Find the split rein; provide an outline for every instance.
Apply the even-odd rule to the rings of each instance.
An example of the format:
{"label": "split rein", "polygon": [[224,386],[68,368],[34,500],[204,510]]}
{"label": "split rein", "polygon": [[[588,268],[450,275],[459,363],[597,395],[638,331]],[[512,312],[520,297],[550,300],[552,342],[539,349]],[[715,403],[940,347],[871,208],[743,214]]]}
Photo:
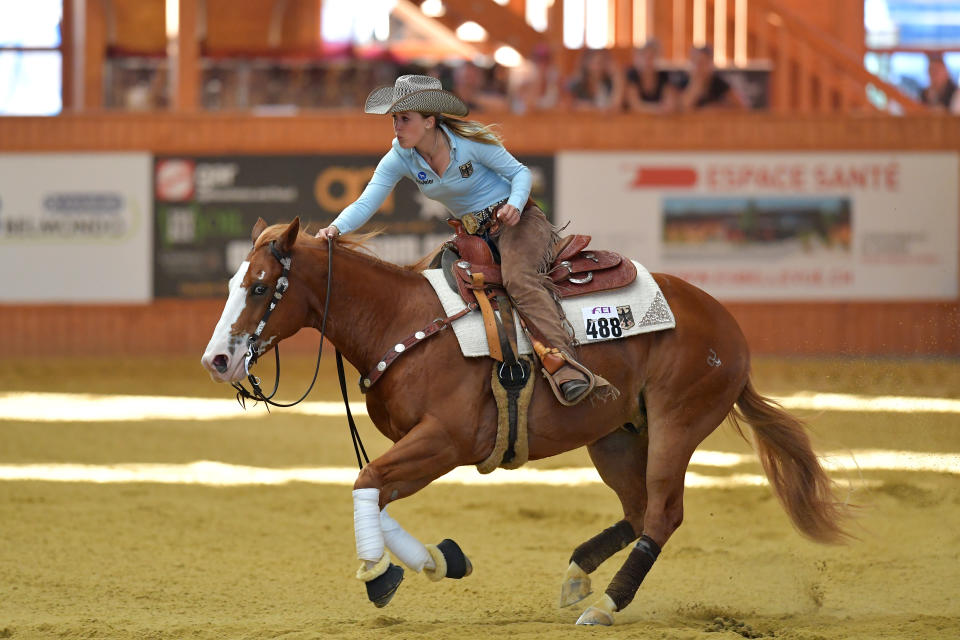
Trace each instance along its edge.
{"label": "split rein", "polygon": [[[277,249],[275,241],[271,241],[269,246],[271,253],[281,265],[282,272],[276,283],[274,295],[256,329],[247,339],[247,351],[245,357],[244,368],[252,390],[246,389],[241,382],[230,383],[237,392],[236,397],[241,406],[245,409],[247,399],[264,403],[269,411],[269,406],[288,407],[296,405],[306,399],[317,381],[322,354],[331,295],[333,239],[328,237],[328,267],[326,293],[320,331],[321,335],[316,364],[312,380],[308,388],[298,400],[288,403],[281,403],[273,400],[279,387],[280,367],[279,344],[274,345],[276,368],[275,386],[269,395],[265,395],[260,385],[261,379],[251,373],[250,368],[258,360],[260,353],[259,341],[269,318],[289,286],[289,274],[292,262],[292,256]],[[369,459],[362,442],[349,405],[342,354],[336,349],[336,362],[340,386],[358,465],[362,469]]]}

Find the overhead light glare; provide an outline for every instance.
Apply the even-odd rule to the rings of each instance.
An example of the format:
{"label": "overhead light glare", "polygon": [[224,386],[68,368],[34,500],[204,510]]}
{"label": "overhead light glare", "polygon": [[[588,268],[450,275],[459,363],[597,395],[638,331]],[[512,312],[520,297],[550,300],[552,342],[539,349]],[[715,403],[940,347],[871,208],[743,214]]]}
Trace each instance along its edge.
{"label": "overhead light glare", "polygon": [[425,0],[420,6],[422,13],[428,17],[436,18],[441,17],[446,14],[446,9],[442,1],[443,0]]}
{"label": "overhead light glare", "polygon": [[465,42],[481,42],[487,39],[487,32],[482,26],[477,23],[472,21],[468,21],[460,25],[456,30],[456,34],[459,39]]}
{"label": "overhead light glare", "polygon": [[165,0],[165,22],[166,34],[168,38],[173,39],[177,38],[179,30],[179,0]]}
{"label": "overhead light glare", "polygon": [[517,67],[522,63],[523,59],[517,50],[509,46],[505,45],[498,48],[494,54],[494,61],[498,64],[507,67]]}

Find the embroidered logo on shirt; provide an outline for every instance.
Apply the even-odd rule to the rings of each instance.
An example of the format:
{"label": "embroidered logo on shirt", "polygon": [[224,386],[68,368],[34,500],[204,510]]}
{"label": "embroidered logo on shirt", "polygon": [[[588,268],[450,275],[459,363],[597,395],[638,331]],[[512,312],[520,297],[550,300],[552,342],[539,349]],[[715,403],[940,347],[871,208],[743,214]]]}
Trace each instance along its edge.
{"label": "embroidered logo on shirt", "polygon": [[459,166],[459,170],[463,178],[468,178],[473,174],[473,170],[472,161],[468,161],[464,164]]}
{"label": "embroidered logo on shirt", "polygon": [[417,182],[420,184],[433,184],[433,179],[427,180],[427,173],[421,171],[417,173]]}

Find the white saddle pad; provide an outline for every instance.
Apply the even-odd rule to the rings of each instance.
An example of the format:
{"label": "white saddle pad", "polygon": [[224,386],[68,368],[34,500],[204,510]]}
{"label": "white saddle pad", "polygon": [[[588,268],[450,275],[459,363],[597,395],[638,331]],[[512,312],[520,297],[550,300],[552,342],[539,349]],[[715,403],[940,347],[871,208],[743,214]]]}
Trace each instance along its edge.
{"label": "white saddle pad", "polygon": [[[575,332],[575,338],[583,345],[597,342],[627,338],[638,334],[674,328],[676,324],[674,316],[657,284],[646,268],[634,261],[638,275],[631,285],[619,289],[563,299],[562,308]],[[470,357],[489,356],[488,345],[480,311],[476,310],[453,322],[452,326],[464,356]],[[460,312],[466,306],[459,294],[450,288],[441,269],[430,269],[422,272],[436,292],[447,316]],[[518,351],[523,354],[532,353],[532,347],[517,324]]]}

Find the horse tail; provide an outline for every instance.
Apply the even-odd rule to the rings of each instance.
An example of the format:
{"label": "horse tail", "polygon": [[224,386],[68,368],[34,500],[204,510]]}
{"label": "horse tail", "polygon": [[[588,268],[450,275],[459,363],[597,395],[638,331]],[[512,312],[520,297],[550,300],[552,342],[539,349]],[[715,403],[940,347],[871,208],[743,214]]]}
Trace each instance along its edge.
{"label": "horse tail", "polygon": [[836,500],[833,491],[833,483],[825,472],[813,450],[803,422],[786,412],[775,402],[756,393],[749,378],[731,414],[734,425],[741,433],[739,420],[745,420],[753,430],[759,459],[775,493],[797,529],[812,540],[823,543],[842,543],[852,536],[842,527],[849,514],[849,506]]}

